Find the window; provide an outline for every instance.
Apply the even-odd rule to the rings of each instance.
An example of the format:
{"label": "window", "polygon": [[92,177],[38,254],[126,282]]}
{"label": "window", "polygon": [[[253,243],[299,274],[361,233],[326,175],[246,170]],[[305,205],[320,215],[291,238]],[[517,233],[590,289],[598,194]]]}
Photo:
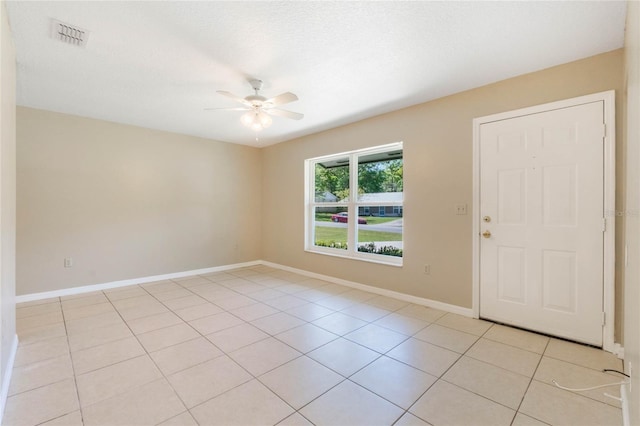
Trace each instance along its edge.
{"label": "window", "polygon": [[403,247],[403,157],[402,142],[389,145],[305,160],[306,181],[305,249],[313,252],[397,265],[402,265]]}

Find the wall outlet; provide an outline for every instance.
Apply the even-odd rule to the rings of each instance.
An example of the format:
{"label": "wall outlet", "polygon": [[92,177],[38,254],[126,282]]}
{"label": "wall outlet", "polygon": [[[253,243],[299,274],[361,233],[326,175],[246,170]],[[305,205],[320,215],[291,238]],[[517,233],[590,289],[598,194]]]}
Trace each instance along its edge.
{"label": "wall outlet", "polygon": [[466,215],[467,213],[467,204],[457,204],[456,206],[455,204],[455,209],[456,215]]}
{"label": "wall outlet", "polygon": [[431,274],[431,266],[430,264],[426,264],[424,267],[424,274],[429,275]]}
{"label": "wall outlet", "polygon": [[73,259],[69,257],[64,259],[64,266],[65,268],[69,268],[73,267]]}

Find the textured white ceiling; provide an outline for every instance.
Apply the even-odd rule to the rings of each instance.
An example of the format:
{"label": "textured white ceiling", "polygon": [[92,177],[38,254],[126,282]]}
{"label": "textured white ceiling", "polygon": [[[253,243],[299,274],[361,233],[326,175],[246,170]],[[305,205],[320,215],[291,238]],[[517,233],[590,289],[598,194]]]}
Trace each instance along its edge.
{"label": "textured white ceiling", "polygon": [[[38,108],[242,144],[263,146],[302,136],[500,80],[619,48],[623,45],[626,5],[625,1],[405,2],[311,2],[65,1],[7,1],[7,8],[17,50],[18,68],[18,105]],[[225,90],[244,96],[250,94],[249,77],[264,80],[263,95],[270,97],[290,90],[301,99],[282,108],[306,114],[301,122],[274,116],[274,125],[260,133],[258,143],[254,133],[240,124],[238,111],[203,111],[208,107],[218,108],[238,106],[214,91]],[[92,31],[86,48],[66,45],[49,37],[50,20],[54,18]]]}

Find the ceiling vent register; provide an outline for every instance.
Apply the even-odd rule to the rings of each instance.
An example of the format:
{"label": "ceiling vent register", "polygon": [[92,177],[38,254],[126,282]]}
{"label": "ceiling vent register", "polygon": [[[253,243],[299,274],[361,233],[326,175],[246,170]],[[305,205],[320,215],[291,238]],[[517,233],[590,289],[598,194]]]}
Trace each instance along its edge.
{"label": "ceiling vent register", "polygon": [[89,34],[89,31],[70,24],[69,24],[53,19],[51,26],[51,36],[55,39],[67,44],[83,47],[86,45]]}

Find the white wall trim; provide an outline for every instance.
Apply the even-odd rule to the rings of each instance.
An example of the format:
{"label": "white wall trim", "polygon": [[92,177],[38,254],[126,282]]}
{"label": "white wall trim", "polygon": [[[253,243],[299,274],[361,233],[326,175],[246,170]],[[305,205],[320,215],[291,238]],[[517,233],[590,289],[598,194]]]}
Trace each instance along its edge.
{"label": "white wall trim", "polygon": [[6,368],[4,376],[2,383],[2,387],[0,393],[0,425],[2,423],[10,386],[14,364],[18,346],[18,337],[16,333],[13,339],[7,364],[5,367]]}
{"label": "white wall trim", "polygon": [[621,399],[620,397],[622,408],[623,426],[631,426],[630,419],[630,411],[629,404],[630,394],[629,396],[630,390],[630,386],[631,386],[630,382],[620,385],[620,391]]}
{"label": "white wall trim", "polygon": [[291,267],[266,261],[260,261],[261,264],[271,267],[330,282],[392,298],[433,308],[469,317],[473,316],[471,309],[449,304],[442,302],[385,289],[380,288],[338,278]]}
{"label": "white wall trim", "polygon": [[473,316],[471,309],[449,304],[442,302],[367,285],[334,277],[295,268],[271,262],[260,260],[247,262],[173,273],[104,283],[31,294],[16,296],[16,302],[20,303],[57,297],[81,294],[90,292],[158,281],[224,271],[234,269],[259,265],[263,265],[334,283],[380,295],[389,297],[469,317]]}
{"label": "white wall trim", "polygon": [[616,353],[614,338],[615,296],[615,123],[615,91],[612,90],[559,101],[473,119],[473,163],[472,234],[472,314],[474,318],[479,318],[480,314],[480,231],[481,227],[480,210],[480,128],[481,124],[557,109],[566,108],[593,102],[604,101],[604,117],[606,128],[604,143],[604,209],[606,220],[606,230],[604,234],[604,288],[603,307],[607,321],[603,328],[603,347],[605,351]]}
{"label": "white wall trim", "polygon": [[606,221],[606,230],[604,234],[604,284],[603,307],[607,320],[603,330],[603,349],[607,351],[617,353],[614,340],[615,330],[615,232],[616,210],[615,200],[616,178],[616,132],[615,109],[615,91],[611,90],[600,94],[604,102],[604,117],[606,129],[604,144],[604,209]]}
{"label": "white wall trim", "polygon": [[620,343],[615,343],[613,346],[613,354],[618,355],[616,356],[620,359],[624,359],[624,347],[619,344]]}
{"label": "white wall trim", "polygon": [[57,297],[86,293],[96,291],[152,282],[171,279],[205,274],[239,268],[259,265],[261,261],[251,261],[249,262],[226,265],[193,270],[174,273],[136,278],[83,286],[30,294],[16,296],[16,303],[20,303]]}

